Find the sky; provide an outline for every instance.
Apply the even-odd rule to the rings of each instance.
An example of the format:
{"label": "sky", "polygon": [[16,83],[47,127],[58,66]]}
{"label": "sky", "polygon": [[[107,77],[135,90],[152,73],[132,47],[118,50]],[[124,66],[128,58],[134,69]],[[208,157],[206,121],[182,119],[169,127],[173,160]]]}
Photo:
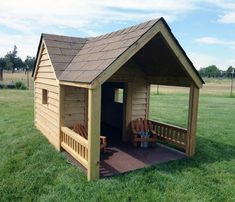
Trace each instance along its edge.
{"label": "sky", "polygon": [[213,64],[224,70],[231,66],[235,66],[235,0],[55,0],[0,0],[0,56],[2,57],[9,51],[13,50],[13,46],[16,45],[18,49],[18,55],[24,60],[27,55],[35,57],[41,33],[47,33],[64,35],[82,37],[95,36],[127,27],[149,20],[161,17],[164,17],[171,28],[172,32],[178,40],[197,69]]}

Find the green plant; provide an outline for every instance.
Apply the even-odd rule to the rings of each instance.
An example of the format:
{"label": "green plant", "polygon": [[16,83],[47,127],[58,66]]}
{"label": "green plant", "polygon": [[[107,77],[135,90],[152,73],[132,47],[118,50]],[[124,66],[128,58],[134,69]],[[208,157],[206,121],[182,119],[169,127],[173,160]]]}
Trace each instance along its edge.
{"label": "green plant", "polygon": [[25,84],[21,81],[16,81],[15,84],[16,89],[20,89],[23,90],[27,89]]}

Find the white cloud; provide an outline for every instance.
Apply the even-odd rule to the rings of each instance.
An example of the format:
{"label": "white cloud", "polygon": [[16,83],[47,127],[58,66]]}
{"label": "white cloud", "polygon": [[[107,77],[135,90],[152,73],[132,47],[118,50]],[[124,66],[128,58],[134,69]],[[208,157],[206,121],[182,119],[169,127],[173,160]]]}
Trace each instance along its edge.
{"label": "white cloud", "polygon": [[215,37],[202,37],[195,40],[198,43],[209,45],[225,45],[231,48],[235,49],[235,41],[225,40],[221,40]]}
{"label": "white cloud", "polygon": [[[84,1],[80,0],[36,0],[7,0],[1,1],[0,12],[0,26],[3,26],[11,30],[11,33],[6,29],[2,29],[0,35],[0,56],[4,55],[6,51],[11,50],[15,43],[19,48],[20,57],[24,57],[27,55],[34,55],[41,32],[60,34],[64,34],[64,30],[74,29],[88,36],[100,34],[100,30],[106,26],[115,23],[124,24],[123,26],[130,22],[139,22],[154,18],[163,17],[169,22],[172,22],[180,18],[186,14],[194,10],[199,9],[204,6],[205,3],[224,9],[225,13],[220,18],[220,22],[233,22],[233,17],[226,17],[229,13],[233,13],[235,6],[234,2],[229,0],[165,0],[95,0],[88,0]],[[218,42],[211,39],[211,43],[216,43]],[[17,33],[17,35],[13,34],[12,33]],[[234,46],[232,43],[232,49]]]}
{"label": "white cloud", "polygon": [[225,70],[230,66],[235,66],[235,59],[232,58],[226,59],[222,57],[216,57],[212,55],[199,53],[197,52],[190,52],[188,53],[189,57],[193,63],[196,68],[199,69],[202,67],[205,67],[213,64],[216,65],[221,69]]}
{"label": "white cloud", "polygon": [[[19,48],[19,53],[21,57],[35,54],[35,52],[39,38],[41,32],[63,34],[63,30],[70,29],[78,30],[85,35],[92,35],[101,34],[96,30],[102,30],[103,27],[115,22],[116,23],[126,24],[128,22],[139,22],[164,16],[169,23],[175,20],[180,16],[196,8],[195,6],[195,2],[186,0],[166,0],[145,0],[147,1],[139,0],[104,0],[100,1],[94,0],[88,0],[84,1],[76,0],[39,0],[35,1],[29,0],[8,0],[6,1],[1,1],[0,12],[0,26],[7,27],[1,30],[0,37],[0,56],[6,54],[6,51],[11,50],[15,43]],[[13,34],[10,33],[17,33],[17,35]]]}
{"label": "white cloud", "polygon": [[119,21],[127,21],[125,20],[136,21],[151,18],[158,17],[161,15],[166,16],[170,20],[174,20],[176,16],[194,9],[194,4],[186,0],[167,0],[169,1],[161,0],[156,1],[154,0],[148,0],[144,1],[140,0],[122,0],[118,1],[114,0],[102,0],[104,1],[90,0],[85,1],[69,0],[64,1],[62,0],[53,1],[43,0],[38,1],[24,0],[13,0],[9,1],[5,1],[1,2],[0,13],[0,23],[14,29],[28,31],[28,22],[36,22],[34,26],[30,23],[32,29],[34,29],[36,25],[41,26],[46,26],[53,25],[76,28],[81,28],[96,22],[98,21],[103,22],[109,22],[114,20]]}
{"label": "white cloud", "polygon": [[235,23],[235,8],[233,12],[230,11],[220,16],[218,22],[225,23]]}
{"label": "white cloud", "polygon": [[0,56],[4,56],[8,51],[12,51],[15,44],[16,45],[17,45],[19,56],[23,58],[24,60],[27,55],[32,56],[36,55],[37,48],[38,42],[38,37],[33,35],[11,35],[3,33],[0,32]]}
{"label": "white cloud", "polygon": [[201,37],[203,38],[199,38],[195,40],[195,41],[199,43],[212,45],[217,44],[221,44],[221,41],[218,39],[214,37]]}
{"label": "white cloud", "polygon": [[218,22],[223,23],[235,23],[235,4],[234,0],[217,0],[213,2],[213,0],[212,1],[211,3],[213,4],[222,10],[222,14],[220,14],[218,18]]}
{"label": "white cloud", "polygon": [[[194,9],[194,4],[186,0],[179,0],[176,2],[173,0],[157,0],[159,1],[151,0],[144,1],[136,0],[137,1],[129,0],[122,0],[118,1],[112,0],[101,0],[103,1],[90,0],[85,1],[69,0],[65,1],[59,0],[57,2],[45,0],[38,1],[36,6],[32,1],[26,0],[12,0],[1,2],[0,12],[0,16],[5,20],[5,24],[17,29],[16,24],[24,24],[29,20],[37,21],[38,24],[49,25],[59,25],[67,27],[72,27],[79,28],[85,26],[90,23],[94,23],[98,20],[101,22],[113,22],[114,19],[118,21],[136,21],[155,17],[159,17],[159,14],[170,19],[167,20],[174,20],[176,16]],[[7,21],[13,22],[8,24]]]}
{"label": "white cloud", "polygon": [[199,6],[197,7],[204,8],[208,6],[212,7],[215,11],[217,9],[218,14],[219,13],[218,17],[217,22],[222,23],[235,23],[235,1],[233,0],[191,0],[193,1]]}

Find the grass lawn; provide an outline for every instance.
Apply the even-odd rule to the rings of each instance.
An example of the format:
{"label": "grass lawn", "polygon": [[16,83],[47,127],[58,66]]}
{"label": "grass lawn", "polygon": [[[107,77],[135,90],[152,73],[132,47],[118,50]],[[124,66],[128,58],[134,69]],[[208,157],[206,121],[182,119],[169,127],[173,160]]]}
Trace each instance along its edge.
{"label": "grass lawn", "polygon": [[[92,201],[197,201],[235,201],[235,98],[224,97],[220,96],[202,95],[200,98],[199,119],[198,124],[196,154],[193,158],[184,159],[150,167],[122,175],[108,178],[88,183],[82,172],[76,167],[68,163],[61,153],[57,152],[40,133],[34,128],[33,117],[33,93],[29,91],[0,90],[0,151],[1,155],[0,166],[0,201]],[[188,98],[185,93],[173,94],[152,94],[151,99],[151,117],[183,126],[186,125],[187,110]]]}

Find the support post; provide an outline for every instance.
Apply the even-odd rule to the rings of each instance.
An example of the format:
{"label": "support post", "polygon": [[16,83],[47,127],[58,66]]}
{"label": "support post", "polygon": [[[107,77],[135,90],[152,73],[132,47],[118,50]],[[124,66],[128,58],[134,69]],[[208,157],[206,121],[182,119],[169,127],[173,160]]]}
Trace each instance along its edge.
{"label": "support post", "polygon": [[125,117],[123,121],[123,133],[122,138],[123,142],[128,142],[130,139],[130,127],[129,125],[131,121],[132,107],[132,87],[133,83],[132,82],[128,82],[126,85],[125,91],[126,90],[125,98],[124,100],[126,101],[125,106],[125,113],[124,115]]}
{"label": "support post", "polygon": [[187,139],[186,144],[187,142],[186,149],[186,155],[189,156],[193,156],[195,153],[195,140],[197,124],[198,103],[199,97],[199,90],[193,83],[190,88],[189,103],[188,121],[187,134]]}
{"label": "support post", "polygon": [[231,74],[231,84],[230,97],[233,97],[233,80],[234,68]]}
{"label": "support post", "polygon": [[150,98],[151,84],[149,83],[147,83],[147,100],[146,113],[146,117],[144,118],[149,119],[149,115],[150,103]]}
{"label": "support post", "polygon": [[88,160],[87,177],[88,181],[93,180],[99,179],[99,175],[100,155],[100,121],[101,101],[101,87],[100,85],[93,89],[89,89],[88,92]]}
{"label": "support post", "polygon": [[59,150],[61,150],[61,140],[62,134],[61,127],[64,126],[64,117],[65,119],[64,115],[65,117],[64,112],[64,101],[65,97],[64,95],[65,91],[64,90],[65,86],[61,85],[59,85]]}

